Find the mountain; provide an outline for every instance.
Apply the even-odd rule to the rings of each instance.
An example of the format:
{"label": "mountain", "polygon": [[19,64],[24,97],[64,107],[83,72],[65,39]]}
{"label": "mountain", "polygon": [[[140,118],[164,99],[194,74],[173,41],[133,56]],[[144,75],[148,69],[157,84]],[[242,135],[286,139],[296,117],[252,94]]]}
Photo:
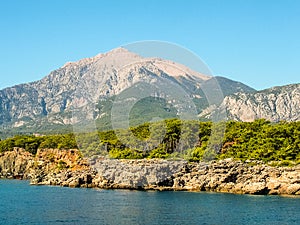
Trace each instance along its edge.
{"label": "mountain", "polygon": [[[218,100],[223,99],[223,95],[227,96],[236,92],[253,93],[255,90],[241,83],[220,77],[211,77],[192,70],[182,64],[159,58],[145,58],[123,48],[118,48],[109,52],[74,62],[70,62],[38,81],[30,83],[17,85],[0,91],[0,124],[2,133],[27,132],[60,131],[64,129],[72,129],[72,124],[95,120],[104,127],[109,129],[112,111],[119,101],[120,110],[129,102],[137,103],[130,112],[134,125],[149,120],[154,116],[164,118],[176,117],[185,111],[190,110],[191,101],[195,106],[196,113],[198,114],[216,100],[207,98],[209,91],[215,94],[219,92]],[[148,111],[150,115],[144,115]]]}
{"label": "mountain", "polygon": [[226,96],[222,104],[226,107],[229,119],[243,121],[252,121],[256,119],[263,118],[275,122],[283,120],[288,121],[300,121],[300,84],[286,85],[288,86],[275,87],[253,93],[243,93],[241,92]]}
{"label": "mountain", "polygon": [[[242,92],[243,93],[252,93],[256,92],[256,90],[240,82],[234,81],[224,77],[219,76],[215,76],[214,79],[218,84],[220,88],[222,91],[224,97],[230,95],[234,93]],[[213,79],[209,79],[204,82],[204,85],[211,86],[212,86],[215,84],[211,81],[213,81]]]}

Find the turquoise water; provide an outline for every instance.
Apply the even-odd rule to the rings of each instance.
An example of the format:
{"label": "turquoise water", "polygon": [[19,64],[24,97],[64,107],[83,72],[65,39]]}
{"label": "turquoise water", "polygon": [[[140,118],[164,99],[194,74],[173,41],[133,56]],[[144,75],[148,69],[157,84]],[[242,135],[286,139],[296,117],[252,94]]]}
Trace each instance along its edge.
{"label": "turquoise water", "polygon": [[128,225],[141,224],[168,224],[172,225],[195,224],[278,224],[300,224],[300,198],[291,198],[275,196],[258,196],[206,193],[174,192],[152,192],[117,190],[77,189],[47,186],[30,186],[27,181],[7,180],[0,180],[0,224],[98,224],[109,224],[116,225],[123,224]]}

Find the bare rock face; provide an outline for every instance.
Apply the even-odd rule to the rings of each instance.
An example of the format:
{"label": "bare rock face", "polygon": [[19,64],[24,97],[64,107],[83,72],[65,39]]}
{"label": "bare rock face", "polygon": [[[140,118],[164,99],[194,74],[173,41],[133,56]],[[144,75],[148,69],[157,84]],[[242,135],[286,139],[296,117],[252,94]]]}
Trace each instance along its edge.
{"label": "bare rock face", "polygon": [[280,87],[276,87],[268,89],[254,93],[238,93],[225,97],[223,104],[226,108],[228,112],[228,117],[231,119],[241,121],[251,121],[262,118],[275,122],[283,120],[288,121],[300,121],[300,115],[299,113],[300,109],[300,84],[291,85]]}
{"label": "bare rock face", "polygon": [[228,159],[215,162],[212,162],[204,166],[200,164],[194,164],[190,173],[175,174],[174,185],[174,189],[205,191],[212,191],[233,193],[250,194],[263,194],[282,195],[287,194],[300,195],[300,167],[298,166],[292,168],[286,167],[273,167],[262,164],[254,165]]}
{"label": "bare rock face", "polygon": [[7,151],[0,154],[0,178],[6,178],[29,179],[34,179],[40,176],[45,176],[51,173],[58,173],[61,171],[68,170],[79,171],[88,170],[89,166],[86,160],[82,159],[80,152],[76,149],[72,150],[45,149],[39,149],[35,156],[23,149],[19,148],[15,148],[11,151]]}
{"label": "bare rock face", "polygon": [[13,151],[5,152],[0,154],[0,178],[10,178],[27,179],[31,178],[34,172],[33,170],[34,164],[34,158],[31,153],[27,152],[22,149],[16,148],[14,148]]}
{"label": "bare rock face", "polygon": [[[112,160],[106,159],[104,160],[100,160],[95,163],[93,167],[102,178],[107,181],[105,185],[107,187],[114,188],[118,187],[134,189],[158,189],[163,186],[168,187],[172,187],[173,183],[173,175],[181,170],[181,169],[186,163],[185,161],[181,161],[153,160],[149,160],[145,159],[141,160]],[[101,182],[97,185],[101,187]]]}

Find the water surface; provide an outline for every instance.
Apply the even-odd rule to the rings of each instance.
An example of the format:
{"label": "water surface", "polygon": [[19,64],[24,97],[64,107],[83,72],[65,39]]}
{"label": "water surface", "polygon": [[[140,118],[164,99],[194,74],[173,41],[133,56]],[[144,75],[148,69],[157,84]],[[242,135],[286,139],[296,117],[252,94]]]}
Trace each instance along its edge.
{"label": "water surface", "polygon": [[116,225],[121,224],[128,225],[141,224],[168,224],[172,225],[193,224],[276,224],[280,225],[287,224],[300,224],[300,198],[291,198],[275,196],[255,196],[211,193],[177,192],[136,191],[120,190],[78,189],[67,188],[48,186],[30,186],[27,181],[9,180],[0,180],[0,224],[98,224]]}

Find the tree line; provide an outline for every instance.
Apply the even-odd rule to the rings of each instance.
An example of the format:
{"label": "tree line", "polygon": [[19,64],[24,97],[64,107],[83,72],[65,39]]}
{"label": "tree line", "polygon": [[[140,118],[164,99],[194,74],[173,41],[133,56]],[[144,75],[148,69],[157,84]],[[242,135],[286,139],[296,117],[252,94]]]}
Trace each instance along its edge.
{"label": "tree line", "polygon": [[[177,119],[171,119],[152,123],[145,123],[141,125],[127,129],[114,130],[88,133],[73,134],[62,134],[41,136],[27,135],[20,135],[0,141],[0,152],[9,151],[16,147],[23,148],[31,153],[35,154],[38,148],[79,149],[85,156],[104,155],[111,158],[124,159],[157,158],[184,158],[190,161],[198,161],[210,159],[217,159],[232,158],[242,160],[261,160],[265,162],[278,162],[282,164],[300,163],[300,122],[284,122],[274,123],[261,119],[251,122],[243,122],[229,121],[225,124],[213,124],[212,122],[184,121]],[[224,133],[221,140],[215,144],[211,137],[213,131],[218,130],[218,125],[221,131],[224,126]]]}

